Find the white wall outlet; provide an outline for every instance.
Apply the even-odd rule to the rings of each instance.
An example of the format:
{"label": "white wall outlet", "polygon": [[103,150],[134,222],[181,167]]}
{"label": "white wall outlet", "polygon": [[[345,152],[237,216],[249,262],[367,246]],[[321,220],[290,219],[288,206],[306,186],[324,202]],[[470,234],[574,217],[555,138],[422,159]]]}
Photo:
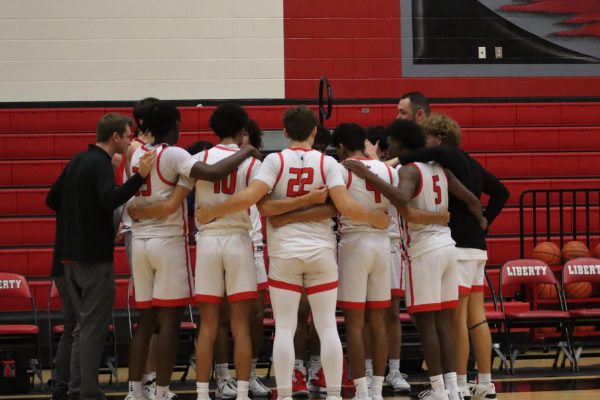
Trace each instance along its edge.
{"label": "white wall outlet", "polygon": [[495,58],[498,59],[502,59],[503,57],[503,48],[501,47],[495,47]]}
{"label": "white wall outlet", "polygon": [[482,46],[478,47],[478,58],[481,59],[485,59],[486,57],[486,47]]}

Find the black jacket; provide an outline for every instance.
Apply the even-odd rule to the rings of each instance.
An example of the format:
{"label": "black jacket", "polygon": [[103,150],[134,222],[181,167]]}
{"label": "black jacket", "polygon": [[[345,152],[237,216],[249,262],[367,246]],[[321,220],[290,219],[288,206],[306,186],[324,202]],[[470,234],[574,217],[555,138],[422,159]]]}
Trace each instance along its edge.
{"label": "black jacket", "polygon": [[[509,193],[505,186],[493,175],[467,154],[458,148],[450,146],[435,146],[415,150],[407,156],[400,159],[402,165],[414,162],[423,162],[434,161],[453,172],[457,179],[479,199],[483,192],[490,196],[489,202],[483,213],[489,226],[499,214],[507,201]],[[477,220],[469,211],[465,203],[449,194],[449,205],[451,233],[457,247],[486,250],[485,232],[481,229]]]}
{"label": "black jacket", "polygon": [[55,258],[53,267],[61,268],[56,263],[74,261],[92,263],[113,261],[114,241],[113,211],[132,197],[145,181],[139,174],[134,174],[123,186],[116,188],[110,156],[103,149],[95,145],[89,145],[88,150],[76,155],[69,163],[49,191],[46,202],[49,207],[57,212],[57,234],[55,248]]}

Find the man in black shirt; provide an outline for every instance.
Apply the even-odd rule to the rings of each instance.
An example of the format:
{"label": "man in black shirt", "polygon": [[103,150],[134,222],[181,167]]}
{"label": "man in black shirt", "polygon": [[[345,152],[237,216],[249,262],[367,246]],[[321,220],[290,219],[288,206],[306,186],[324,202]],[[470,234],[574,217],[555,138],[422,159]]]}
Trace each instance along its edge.
{"label": "man in black shirt", "polygon": [[71,359],[71,378],[69,384],[69,396],[84,399],[105,399],[98,385],[98,372],[114,303],[115,287],[113,261],[114,239],[113,211],[135,194],[142,185],[156,160],[155,152],[148,152],[140,163],[139,172],[135,174],[121,187],[116,187],[111,159],[114,154],[125,152],[130,142],[131,122],[128,117],[115,113],[109,113],[102,117],[96,128],[97,143],[89,146],[87,150],[75,156],[65,168],[48,193],[47,204],[58,213],[56,250],[64,266],[69,295],[78,322],[73,334],[73,345]]}
{"label": "man in black shirt", "polygon": [[[469,330],[472,338],[478,370],[478,383],[471,390],[474,399],[495,399],[495,388],[491,380],[491,357],[492,345],[490,331],[485,319],[484,302],[484,269],[487,258],[485,233],[469,212],[465,204],[451,195],[449,204],[451,233],[459,253],[459,305],[457,315],[457,369],[459,384],[465,396],[470,396],[466,383],[467,364],[469,353]],[[453,172],[458,179],[479,198],[483,192],[491,196],[483,214],[489,226],[500,213],[509,196],[509,192],[498,179],[467,154],[458,148],[461,136],[458,124],[447,116],[440,114],[432,114],[421,122],[427,137],[427,147],[416,151],[405,157],[400,157],[400,164],[405,165],[412,162],[434,161]]]}

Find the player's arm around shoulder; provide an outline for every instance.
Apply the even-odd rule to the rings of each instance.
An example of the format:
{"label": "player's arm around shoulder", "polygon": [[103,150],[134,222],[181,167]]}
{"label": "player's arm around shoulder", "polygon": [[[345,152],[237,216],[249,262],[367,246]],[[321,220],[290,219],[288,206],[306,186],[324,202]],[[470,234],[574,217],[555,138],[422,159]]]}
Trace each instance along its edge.
{"label": "player's arm around shoulder", "polygon": [[210,165],[200,161],[196,161],[191,167],[189,171],[189,176],[195,179],[205,180],[214,182],[224,178],[237,168],[249,157],[262,158],[261,153],[255,148],[251,146],[247,146],[230,156],[214,164],[210,164]]}

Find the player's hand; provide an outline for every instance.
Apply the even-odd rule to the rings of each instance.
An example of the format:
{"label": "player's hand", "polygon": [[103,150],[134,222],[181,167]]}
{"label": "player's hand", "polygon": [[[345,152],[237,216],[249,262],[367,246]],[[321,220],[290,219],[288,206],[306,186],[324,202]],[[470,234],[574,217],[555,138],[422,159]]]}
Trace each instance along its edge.
{"label": "player's hand", "polygon": [[388,229],[390,222],[390,217],[387,212],[387,210],[377,210],[372,213],[371,220],[371,225],[379,229]]}
{"label": "player's hand", "polygon": [[479,222],[481,228],[484,232],[487,231],[488,227],[488,220],[484,217],[482,217]]}
{"label": "player's hand", "polygon": [[132,204],[127,208],[126,212],[128,213],[132,220],[137,222],[140,220],[139,211],[139,207],[133,204]]}
{"label": "player's hand", "polygon": [[365,149],[365,153],[369,158],[378,159],[379,159],[377,152],[379,146],[380,140],[377,140],[375,144],[373,144],[367,139],[365,139],[364,143]]}
{"label": "player's hand", "polygon": [[253,157],[259,160],[263,160],[263,156],[261,152],[253,146],[251,145],[247,145],[249,146],[244,147],[242,151],[247,151],[249,157]]}
{"label": "player's hand", "polygon": [[146,178],[150,172],[156,161],[157,157],[156,150],[151,151],[147,152],[140,158],[138,169],[138,173],[144,178]]}
{"label": "player's hand", "polygon": [[308,205],[314,205],[323,204],[326,202],[328,195],[328,187],[324,185],[321,185],[317,187],[310,190],[306,195],[306,200]]}
{"label": "player's hand", "polygon": [[450,218],[450,214],[447,208],[443,208],[439,213],[439,219],[437,223],[439,225],[446,226],[449,224]]}
{"label": "player's hand", "polygon": [[124,226],[122,222],[120,222],[119,225],[115,239],[115,243],[118,243],[122,241],[124,237]]}
{"label": "player's hand", "polygon": [[212,207],[209,205],[204,204],[199,204],[196,208],[195,216],[196,220],[200,225],[209,223],[210,222],[214,220],[215,218],[212,214]]}
{"label": "player's hand", "polygon": [[363,179],[367,179],[372,173],[365,164],[357,160],[352,160],[348,159],[343,161],[342,165],[350,171],[354,173],[359,177]]}

